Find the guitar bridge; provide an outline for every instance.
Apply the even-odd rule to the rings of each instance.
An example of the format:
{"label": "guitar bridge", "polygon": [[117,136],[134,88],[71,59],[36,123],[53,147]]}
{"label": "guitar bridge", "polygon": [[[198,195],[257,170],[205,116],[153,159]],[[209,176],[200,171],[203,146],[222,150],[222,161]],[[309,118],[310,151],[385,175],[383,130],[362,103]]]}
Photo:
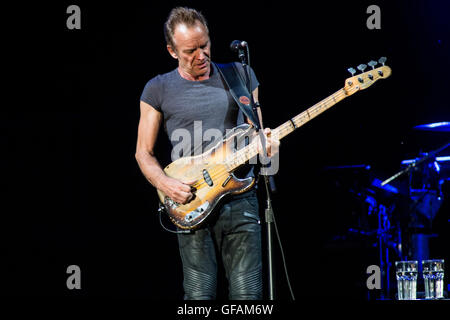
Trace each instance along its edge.
{"label": "guitar bridge", "polygon": [[209,206],[209,202],[207,201],[205,201],[202,205],[198,207],[185,216],[184,220],[189,223],[191,222],[206,211]]}

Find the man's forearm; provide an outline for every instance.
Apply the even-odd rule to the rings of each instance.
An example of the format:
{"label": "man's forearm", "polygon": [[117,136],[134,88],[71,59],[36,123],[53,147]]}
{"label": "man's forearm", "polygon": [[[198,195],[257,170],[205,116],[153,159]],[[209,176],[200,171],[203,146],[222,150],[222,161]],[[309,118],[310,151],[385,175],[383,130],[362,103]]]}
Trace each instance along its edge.
{"label": "man's forearm", "polygon": [[135,156],[142,173],[145,177],[155,188],[160,189],[160,183],[166,176],[158,161],[156,157],[147,152],[137,152]]}

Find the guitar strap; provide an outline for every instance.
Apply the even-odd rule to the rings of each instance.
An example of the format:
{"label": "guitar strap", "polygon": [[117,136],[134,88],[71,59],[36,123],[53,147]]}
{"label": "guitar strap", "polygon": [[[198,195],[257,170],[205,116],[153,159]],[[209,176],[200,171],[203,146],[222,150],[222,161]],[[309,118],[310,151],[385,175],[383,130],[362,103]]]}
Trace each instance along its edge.
{"label": "guitar strap", "polygon": [[234,62],[226,64],[220,64],[214,63],[214,64],[221,75],[224,81],[228,87],[231,94],[233,98],[241,110],[244,114],[253,124],[256,128],[260,127],[257,124],[259,123],[251,107],[250,94],[241,75],[237,69]]}

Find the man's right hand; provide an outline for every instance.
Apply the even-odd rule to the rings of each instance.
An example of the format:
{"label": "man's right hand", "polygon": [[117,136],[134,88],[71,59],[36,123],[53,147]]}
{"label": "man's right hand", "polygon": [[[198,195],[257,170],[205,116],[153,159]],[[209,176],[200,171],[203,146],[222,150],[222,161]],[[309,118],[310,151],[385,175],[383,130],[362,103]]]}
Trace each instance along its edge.
{"label": "man's right hand", "polygon": [[189,203],[188,202],[193,199],[194,195],[192,191],[191,185],[195,183],[197,180],[183,182],[177,179],[172,178],[166,176],[160,183],[159,189],[167,196],[174,201],[183,204]]}

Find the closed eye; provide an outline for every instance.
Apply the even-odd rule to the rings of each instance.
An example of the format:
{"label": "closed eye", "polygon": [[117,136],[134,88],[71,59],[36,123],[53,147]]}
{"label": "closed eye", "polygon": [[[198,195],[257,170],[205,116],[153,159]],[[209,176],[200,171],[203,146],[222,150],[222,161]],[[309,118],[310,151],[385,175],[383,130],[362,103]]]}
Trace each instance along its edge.
{"label": "closed eye", "polygon": [[[194,53],[197,49],[197,48],[192,48],[194,49],[190,49],[184,50],[185,53],[190,54]],[[203,45],[199,47],[200,49],[204,49],[208,46],[209,42],[209,41],[207,42]]]}

